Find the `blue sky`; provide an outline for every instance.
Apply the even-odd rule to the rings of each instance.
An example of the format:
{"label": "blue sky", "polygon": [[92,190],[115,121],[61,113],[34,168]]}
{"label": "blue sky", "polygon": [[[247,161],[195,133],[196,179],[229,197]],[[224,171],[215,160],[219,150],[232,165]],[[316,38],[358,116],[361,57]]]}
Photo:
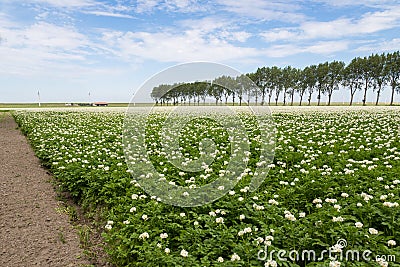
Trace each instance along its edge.
{"label": "blue sky", "polygon": [[[200,1],[192,0],[129,0],[111,1],[89,0],[42,0],[26,1],[0,0],[0,102],[36,102],[38,88],[43,102],[74,102],[89,101],[88,91],[93,101],[128,102],[136,89],[151,76],[164,69],[179,63],[195,61],[209,61],[226,64],[244,73],[256,71],[257,67],[276,65],[282,67],[289,65],[302,68],[308,65],[333,60],[342,60],[348,63],[353,57],[400,50],[400,1],[388,0],[334,0],[270,0],[251,0],[247,1],[233,0]],[[334,93],[336,102],[347,97],[347,91]]]}

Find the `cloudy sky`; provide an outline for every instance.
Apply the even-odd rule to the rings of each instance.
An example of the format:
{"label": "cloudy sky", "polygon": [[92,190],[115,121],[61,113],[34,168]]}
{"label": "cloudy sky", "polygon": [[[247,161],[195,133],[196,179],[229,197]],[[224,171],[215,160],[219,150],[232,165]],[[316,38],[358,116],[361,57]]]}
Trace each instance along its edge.
{"label": "cloudy sky", "polygon": [[35,102],[39,91],[43,102],[89,101],[89,91],[93,101],[127,102],[144,81],[161,70],[179,63],[195,61],[210,61],[229,65],[244,73],[256,71],[257,67],[276,65],[282,67],[289,65],[302,68],[308,65],[333,60],[342,60],[348,63],[353,57],[400,50],[400,0],[270,0],[217,0],[213,1],[181,0],[121,0],[111,1],[89,0],[0,0],[0,102]]}

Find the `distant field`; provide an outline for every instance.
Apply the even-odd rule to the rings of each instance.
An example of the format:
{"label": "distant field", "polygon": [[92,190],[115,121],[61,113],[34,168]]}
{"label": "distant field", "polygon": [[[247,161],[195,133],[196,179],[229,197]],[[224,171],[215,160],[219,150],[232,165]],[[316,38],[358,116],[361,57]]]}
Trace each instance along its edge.
{"label": "distant field", "polygon": [[[72,108],[70,109],[77,108],[87,108],[92,106],[66,106],[65,103],[42,103],[40,107],[37,103],[0,103],[0,109],[7,109],[30,108]],[[109,103],[109,107],[127,107],[130,103]],[[330,106],[348,106],[348,103],[338,102],[332,102]],[[136,103],[135,106],[150,106],[155,105],[154,103]],[[214,103],[200,103],[200,106],[206,106],[215,105]],[[376,104],[372,102],[367,102],[367,106],[373,106]],[[353,106],[362,106],[362,103],[353,103]],[[317,106],[317,102],[312,102],[310,106]],[[378,106],[388,106],[388,103],[382,103]],[[326,106],[326,103],[321,103],[320,107],[321,106]],[[300,106],[297,102],[292,106]],[[278,106],[283,106],[283,103],[278,103]],[[276,106],[272,102],[270,106]],[[302,106],[308,106],[304,102]],[[395,103],[396,106],[400,105],[400,103]],[[228,105],[233,105],[232,103],[228,103]],[[290,104],[286,104],[286,106],[290,106]],[[172,106],[170,103],[168,106]],[[255,103],[250,103],[253,105]],[[237,103],[234,104],[237,106]],[[166,106],[168,105],[163,105]]]}
{"label": "distant field", "polygon": [[[39,105],[36,103],[0,103],[0,108],[39,108]],[[86,106],[66,106],[65,103],[42,103],[40,106],[40,108],[49,108],[60,107],[77,108],[81,108]],[[109,107],[124,107],[128,105],[127,103],[109,103]]]}

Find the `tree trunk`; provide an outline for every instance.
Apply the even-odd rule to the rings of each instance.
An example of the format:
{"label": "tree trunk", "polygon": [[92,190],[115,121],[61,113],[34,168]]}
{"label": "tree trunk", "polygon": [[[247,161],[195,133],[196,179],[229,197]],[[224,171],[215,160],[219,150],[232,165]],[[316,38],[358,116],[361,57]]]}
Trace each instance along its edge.
{"label": "tree trunk", "polygon": [[381,91],[381,86],[380,86],[377,92],[377,96],[375,105],[378,106],[379,102],[380,95]]}
{"label": "tree trunk", "polygon": [[394,100],[395,86],[392,85],[391,101],[390,104],[392,107]]}
{"label": "tree trunk", "polygon": [[279,95],[280,94],[278,90],[275,98],[275,102],[276,106],[278,105]]}
{"label": "tree trunk", "polygon": [[272,94],[269,94],[268,104],[270,105],[271,103]]}
{"label": "tree trunk", "polygon": [[285,89],[284,94],[283,104],[285,107],[286,103],[286,91]]}
{"label": "tree trunk", "polygon": [[352,106],[353,102],[354,95],[355,91],[353,93],[351,90],[351,93],[350,104],[348,105]]}
{"label": "tree trunk", "polygon": [[308,106],[312,105],[309,103],[311,103],[312,93],[313,92],[310,92],[308,98]]}
{"label": "tree trunk", "polygon": [[364,90],[364,94],[362,102],[363,102],[363,106],[366,106],[366,102],[367,90],[368,87],[366,86]]}
{"label": "tree trunk", "polygon": [[366,101],[368,86],[368,79],[366,79],[365,87],[364,90],[364,94],[362,102],[363,102],[363,106],[366,106]]}
{"label": "tree trunk", "polygon": [[329,107],[331,103],[331,99],[332,93],[329,93],[328,96],[328,105]]}
{"label": "tree trunk", "polygon": [[319,87],[318,92],[318,97],[317,95],[318,101],[318,106],[320,106],[321,94],[321,90]]}
{"label": "tree trunk", "polygon": [[350,94],[351,94],[349,106],[352,106],[353,102],[354,95],[356,90],[353,91],[353,86],[354,85],[350,84]]}
{"label": "tree trunk", "polygon": [[262,93],[261,105],[263,106],[265,102],[265,90],[263,90]]}
{"label": "tree trunk", "polygon": [[300,98],[299,105],[302,106],[302,101],[304,93],[304,92],[300,94]]}
{"label": "tree trunk", "polygon": [[233,93],[233,107],[235,104],[235,93]]}
{"label": "tree trunk", "polygon": [[291,106],[293,106],[294,98],[294,91],[291,95]]}

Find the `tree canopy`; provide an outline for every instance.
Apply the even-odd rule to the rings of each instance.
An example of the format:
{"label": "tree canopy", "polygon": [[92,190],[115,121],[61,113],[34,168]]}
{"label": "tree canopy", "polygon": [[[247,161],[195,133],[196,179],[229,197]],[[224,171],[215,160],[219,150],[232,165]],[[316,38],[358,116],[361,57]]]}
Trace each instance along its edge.
{"label": "tree canopy", "polygon": [[353,105],[355,93],[360,90],[363,94],[362,103],[366,106],[367,96],[371,90],[377,93],[375,104],[378,105],[382,92],[387,85],[391,91],[390,105],[393,105],[395,93],[400,93],[400,51],[391,53],[373,54],[367,57],[356,57],[347,65],[341,61],[324,62],[317,65],[311,65],[301,69],[288,66],[282,68],[275,66],[270,67],[266,66],[258,68],[254,73],[250,73],[236,77],[222,76],[210,81],[201,81],[168,85],[162,84],[152,89],[151,98],[158,104],[163,105],[192,104],[205,103],[206,99],[211,98],[215,100],[215,104],[230,103],[234,105],[250,104],[251,101],[261,105],[271,104],[271,99],[275,95],[275,104],[278,104],[279,97],[283,95],[283,105],[293,104],[295,94],[299,95],[299,104],[302,105],[304,97],[307,96],[307,102],[310,106],[313,93],[317,93],[317,104],[320,105],[322,95],[326,95],[328,99],[327,104],[330,105],[333,93],[341,87],[349,90],[349,105]]}

